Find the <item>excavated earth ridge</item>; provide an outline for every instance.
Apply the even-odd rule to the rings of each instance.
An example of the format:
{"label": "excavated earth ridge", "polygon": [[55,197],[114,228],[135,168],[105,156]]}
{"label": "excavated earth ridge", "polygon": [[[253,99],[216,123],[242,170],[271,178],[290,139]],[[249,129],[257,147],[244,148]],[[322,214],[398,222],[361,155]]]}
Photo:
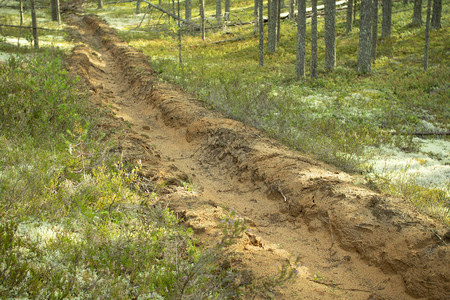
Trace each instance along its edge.
{"label": "excavated earth ridge", "polygon": [[[141,174],[150,181],[163,177],[174,187],[164,198],[173,210],[183,216],[186,222],[201,237],[207,240],[217,234],[218,223],[225,207],[234,207],[246,220],[251,230],[235,248],[241,255],[242,264],[252,270],[255,277],[276,270],[272,263],[280,258],[292,262],[292,257],[299,256],[301,262],[298,268],[300,278],[281,292],[280,299],[414,299],[450,299],[450,253],[448,228],[419,213],[401,199],[389,198],[354,183],[353,177],[321,162],[289,149],[255,129],[204,108],[193,96],[172,85],[160,81],[150,66],[146,56],[123,42],[105,22],[93,15],[83,17],[71,15],[68,22],[79,29],[78,37],[86,43],[75,48],[70,59],[70,70],[85,79],[93,95],[103,99],[103,103],[112,106],[117,116],[131,123],[130,133],[119,142],[128,160],[141,160],[143,165]],[[192,181],[197,192],[182,192],[181,181]],[[105,77],[113,67],[119,70],[106,81]],[[108,85],[119,85],[119,92],[110,91]]]}

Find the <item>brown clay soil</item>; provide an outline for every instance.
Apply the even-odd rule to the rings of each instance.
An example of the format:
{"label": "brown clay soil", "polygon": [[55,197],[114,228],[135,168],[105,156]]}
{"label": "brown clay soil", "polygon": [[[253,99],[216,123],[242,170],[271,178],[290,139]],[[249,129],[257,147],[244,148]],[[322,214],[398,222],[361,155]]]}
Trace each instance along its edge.
{"label": "brown clay soil", "polygon": [[[420,214],[401,200],[386,197],[354,183],[353,177],[305,155],[288,149],[255,129],[204,108],[193,96],[172,85],[159,80],[148,63],[148,58],[119,39],[111,28],[95,16],[70,15],[66,19],[72,27],[73,36],[83,43],[74,49],[69,61],[69,70],[84,79],[93,102],[112,112],[111,118],[102,124],[104,130],[117,135],[119,124],[127,123],[129,127],[116,138],[125,158],[135,164],[140,161],[143,180],[154,186],[160,181],[166,184],[160,191],[159,200],[167,204],[193,228],[197,236],[207,244],[218,236],[220,219],[233,207],[245,219],[250,231],[241,238],[234,247],[240,268],[247,268],[252,279],[273,275],[281,265],[286,262],[297,268],[298,278],[280,290],[279,299],[450,299],[450,233],[438,223]],[[187,188],[182,182],[189,182],[192,188]]]}

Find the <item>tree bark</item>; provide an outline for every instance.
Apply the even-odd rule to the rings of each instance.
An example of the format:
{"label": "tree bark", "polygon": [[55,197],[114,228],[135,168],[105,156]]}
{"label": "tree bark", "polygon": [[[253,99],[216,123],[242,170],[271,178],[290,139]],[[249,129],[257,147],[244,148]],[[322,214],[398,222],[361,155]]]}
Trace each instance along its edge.
{"label": "tree bark", "polygon": [[137,0],[136,3],[136,14],[140,14],[140,8],[141,0]]}
{"label": "tree bark", "polygon": [[19,0],[19,4],[20,18],[20,22],[19,33],[17,45],[18,49],[20,48],[20,40],[22,31],[23,21],[23,0]]}
{"label": "tree bark", "polygon": [[334,69],[336,62],[335,34],[335,24],[336,6],[334,0],[324,0],[325,10],[325,70],[329,71]]}
{"label": "tree bark", "polygon": [[422,0],[414,0],[413,16],[412,23],[414,25],[418,25],[422,24]]}
{"label": "tree bark", "polygon": [[423,62],[424,71],[426,71],[428,67],[429,46],[430,31],[431,15],[431,0],[428,0],[427,5],[426,25],[425,36],[425,40],[424,59],[424,64]]}
{"label": "tree bark", "polygon": [[297,0],[298,6],[297,29],[297,38],[296,61],[296,73],[298,78],[301,78],[305,76],[305,52],[306,42],[305,44],[306,38],[306,0]]}
{"label": "tree bark", "polygon": [[225,10],[224,19],[227,21],[231,20],[230,19],[230,11],[231,5],[230,0],[225,0]]}
{"label": "tree bark", "polygon": [[185,19],[190,22],[191,20],[191,0],[186,0],[185,3]]}
{"label": "tree bark", "polygon": [[289,20],[294,20],[294,2],[295,4],[294,0],[289,0]]}
{"label": "tree bark", "polygon": [[59,23],[59,0],[51,0],[51,13],[52,21],[58,21]]}
{"label": "tree bark", "polygon": [[264,0],[257,0],[258,4],[258,10],[259,22],[258,20],[259,26],[259,64],[262,68],[264,65],[264,29],[263,10],[263,4]]}
{"label": "tree bark", "polygon": [[276,16],[277,8],[277,4],[278,0],[271,0],[269,5],[269,9],[270,13],[269,12],[268,29],[268,52],[273,53],[276,51],[277,30],[277,20]]}
{"label": "tree bark", "polygon": [[353,19],[352,21],[353,13],[353,0],[348,0],[347,3],[347,7],[346,24],[346,34],[349,34],[352,30],[352,25]]}
{"label": "tree bark", "polygon": [[433,0],[433,7],[431,21],[431,28],[437,30],[441,28],[441,24],[442,4],[442,0]]}
{"label": "tree bark", "polygon": [[258,34],[259,28],[259,0],[254,0],[254,37],[256,38]]}
{"label": "tree bark", "polygon": [[354,0],[353,9],[353,24],[354,26],[357,20],[357,14],[358,0]]}
{"label": "tree bark", "polygon": [[179,60],[179,64],[182,65],[182,48],[181,31],[181,21],[180,4],[180,0],[177,1],[177,6],[178,24],[178,44]]}
{"label": "tree bark", "polygon": [[201,27],[201,32],[202,40],[205,41],[205,12],[204,7],[205,9],[205,4],[204,0],[200,0],[200,9]]}
{"label": "tree bark", "polygon": [[277,3],[277,36],[277,47],[280,41],[281,35],[281,17],[280,19],[282,0],[278,0]]}
{"label": "tree bark", "polygon": [[222,23],[222,0],[216,0],[216,19],[219,25]]}
{"label": "tree bark", "polygon": [[381,37],[384,38],[390,38],[391,34],[392,11],[392,0],[383,0],[382,3],[382,16],[383,14],[382,21],[382,30]]}
{"label": "tree bark", "polygon": [[377,40],[378,36],[378,0],[372,0],[372,23],[371,42],[372,40],[371,47],[371,57],[372,61],[376,61]]}
{"label": "tree bark", "polygon": [[31,8],[32,26],[32,31],[34,43],[34,47],[35,49],[39,49],[39,44],[37,28],[37,22],[35,6],[35,0],[31,0]]}
{"label": "tree bark", "polygon": [[317,22],[317,0],[312,0],[312,11],[311,32],[311,77],[316,78],[317,76],[318,56],[317,35],[318,37]]}
{"label": "tree bark", "polygon": [[103,8],[103,0],[98,0],[98,7],[96,8],[101,9]]}
{"label": "tree bark", "polygon": [[371,24],[372,16],[371,12],[372,5],[371,0],[361,0],[360,20],[360,24],[359,43],[358,52],[357,69],[359,73],[369,73],[371,69]]}

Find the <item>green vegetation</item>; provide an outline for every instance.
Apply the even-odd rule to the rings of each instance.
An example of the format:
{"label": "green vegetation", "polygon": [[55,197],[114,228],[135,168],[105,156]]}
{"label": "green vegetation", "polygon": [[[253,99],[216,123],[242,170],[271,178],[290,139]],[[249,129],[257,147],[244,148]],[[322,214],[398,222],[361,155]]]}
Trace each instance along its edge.
{"label": "green vegetation", "polygon": [[226,246],[246,230],[243,222],[234,212],[223,222],[223,241],[211,248],[198,247],[190,229],[185,229],[168,209],[157,204],[157,191],[142,193],[137,168],[127,167],[111,149],[112,145],[95,125],[100,112],[88,105],[84,95],[78,92],[62,67],[58,52],[24,58],[9,59],[8,64],[0,64],[0,172],[0,298],[31,298],[35,299],[64,298],[106,298],[203,299],[232,299],[242,292],[235,280],[239,273],[231,267]]}
{"label": "green vegetation", "polygon": [[[121,21],[109,16],[113,10],[115,17],[123,17],[117,12],[121,9],[128,10],[126,26],[122,24],[119,34],[133,46],[140,49],[150,57],[153,68],[166,80],[178,84],[196,95],[209,106],[224,112],[228,116],[259,128],[294,148],[311,154],[324,161],[354,173],[369,174],[372,169],[370,159],[373,153],[367,149],[375,149],[385,145],[407,152],[419,151],[419,145],[412,133],[429,131],[429,123],[436,131],[448,131],[450,115],[448,81],[450,74],[447,42],[449,34],[447,20],[443,18],[443,29],[431,33],[430,68],[423,73],[424,27],[411,27],[412,3],[405,5],[397,1],[394,5],[392,37],[387,40],[379,39],[377,57],[370,76],[362,76],[355,71],[359,31],[357,25],[349,35],[345,35],[345,10],[337,14],[337,66],[334,72],[327,73],[320,69],[318,79],[305,78],[299,81],[294,73],[296,24],[288,19],[281,23],[281,41],[276,52],[265,57],[265,68],[258,66],[257,39],[253,38],[253,25],[226,27],[207,31],[207,42],[202,41],[198,32],[183,31],[183,66],[178,63],[176,28],[173,22],[169,25],[158,13],[149,13],[138,32],[135,28],[144,14],[136,16],[133,24],[131,15],[134,4],[110,4],[102,11],[95,11],[114,23]],[[419,187],[413,179],[401,188],[389,177],[365,175],[368,181],[382,192],[404,191],[396,194],[404,197],[424,211],[447,222],[450,222],[449,188]],[[253,0],[232,4],[231,23],[251,20]],[[323,38],[324,30],[323,18],[319,18],[319,66],[323,66],[324,44]],[[214,25],[215,1],[207,1],[206,12],[210,25]],[[410,197],[417,188],[424,190],[418,197]],[[442,15],[448,15],[450,6],[444,4]],[[310,41],[310,32],[308,28],[306,41]],[[227,39],[232,41],[220,43],[213,43]],[[306,64],[310,64],[308,54]]]}

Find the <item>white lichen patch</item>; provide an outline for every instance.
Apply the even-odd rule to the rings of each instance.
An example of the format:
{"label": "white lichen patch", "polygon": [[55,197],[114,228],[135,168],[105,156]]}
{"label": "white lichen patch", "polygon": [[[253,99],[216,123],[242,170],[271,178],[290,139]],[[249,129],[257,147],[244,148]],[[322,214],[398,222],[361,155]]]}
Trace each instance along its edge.
{"label": "white lichen patch", "polygon": [[420,144],[420,151],[411,153],[404,152],[397,148],[384,146],[376,150],[372,149],[368,149],[367,154],[372,156],[368,163],[371,165],[373,174],[394,179],[404,179],[415,180],[416,183],[424,187],[441,189],[449,193],[450,179],[450,142],[438,139],[423,139],[415,138],[414,141]]}

